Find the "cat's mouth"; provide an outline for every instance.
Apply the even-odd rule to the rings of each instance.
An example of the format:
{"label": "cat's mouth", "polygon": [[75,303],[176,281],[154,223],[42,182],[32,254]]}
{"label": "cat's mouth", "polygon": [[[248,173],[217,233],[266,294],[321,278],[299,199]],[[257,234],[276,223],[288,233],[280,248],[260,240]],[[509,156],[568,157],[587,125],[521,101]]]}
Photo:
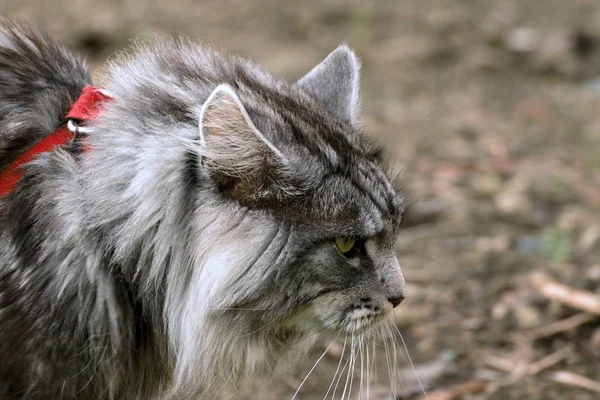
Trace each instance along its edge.
{"label": "cat's mouth", "polygon": [[383,321],[392,315],[393,305],[388,302],[379,301],[371,297],[353,298],[349,298],[338,293],[329,293],[315,299],[307,310],[310,319],[314,328],[327,331],[334,333],[355,335],[361,333],[379,325]]}
{"label": "cat's mouth", "polygon": [[346,312],[339,324],[339,329],[342,333],[355,334],[364,333],[386,319],[391,314],[383,310],[375,310],[358,308]]}

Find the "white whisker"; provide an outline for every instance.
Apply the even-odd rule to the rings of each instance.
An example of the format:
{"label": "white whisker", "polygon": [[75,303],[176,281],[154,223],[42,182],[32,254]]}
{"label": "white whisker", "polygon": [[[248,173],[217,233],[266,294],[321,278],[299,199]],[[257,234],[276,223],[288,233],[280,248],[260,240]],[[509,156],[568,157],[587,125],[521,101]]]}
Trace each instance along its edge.
{"label": "white whisker", "polygon": [[390,390],[393,394],[394,393],[393,386],[394,386],[393,381],[392,372],[391,374],[390,357],[389,348],[387,342],[388,338],[389,337],[384,334],[383,330],[383,326],[381,326],[381,330],[383,338],[383,342],[386,358],[387,370],[390,383]]}
{"label": "white whisker", "polygon": [[352,390],[353,380],[355,371],[355,367],[357,356],[356,352],[357,354],[358,349],[355,348],[357,348],[359,343],[358,342],[360,337],[357,337],[357,339],[355,345],[354,358],[352,362],[351,377],[349,387],[348,395],[348,399],[350,399],[351,394]]}
{"label": "white whisker", "polygon": [[328,389],[323,398],[323,400],[325,400],[332,388],[336,378],[343,359],[346,347],[347,341],[347,335],[345,335],[344,339],[344,343],[340,357],[340,361],[339,361],[335,372],[330,385],[329,385]]}
{"label": "white whisker", "polygon": [[369,348],[369,344],[368,341],[365,347],[366,351],[366,396],[367,400],[370,400],[370,365]]}
{"label": "white whisker", "polygon": [[403,337],[397,326],[395,324],[393,325],[401,340],[405,350],[408,359],[417,381],[424,395],[425,399],[429,400],[429,398],[419,377],[413,362],[410,356],[407,346]]}
{"label": "white whisker", "polygon": [[334,389],[332,396],[332,400],[335,398],[335,395],[339,384],[342,377],[343,373],[348,365],[350,360],[351,359],[347,357],[347,360],[342,369],[339,376]]}
{"label": "white whisker", "polygon": [[[396,379],[401,376],[399,376],[398,365],[398,352],[396,344],[396,339],[395,341],[393,333],[391,330],[388,324],[388,329],[390,332],[390,338],[392,343],[393,349],[393,365],[392,374],[394,378],[393,392],[394,396],[397,392]],[[404,386],[404,382],[401,382],[402,386]]]}
{"label": "white whisker", "polygon": [[377,349],[376,344],[376,340],[377,339],[373,338],[372,343],[372,351],[373,357],[372,362],[371,369],[370,373],[373,374],[374,372],[374,379],[377,380],[377,373],[375,370],[376,361]]}
{"label": "white whisker", "polygon": [[360,375],[359,396],[359,400],[363,399],[364,391],[364,385],[363,374],[364,366],[363,345],[363,338],[362,334],[359,338],[359,344],[360,366]]}
{"label": "white whisker", "polygon": [[[335,342],[337,340],[337,336],[329,345],[322,354],[317,360],[312,367],[298,387],[292,398],[292,400],[294,400],[302,387],[312,372],[316,367]],[[339,338],[339,333],[338,336]]]}
{"label": "white whisker", "polygon": [[351,348],[351,350],[349,362],[349,368],[347,374],[346,380],[344,386],[344,388],[341,399],[342,400],[344,399],[347,392],[348,386],[349,381],[351,373],[353,370],[354,365],[355,347],[355,337],[356,336],[352,335]]}

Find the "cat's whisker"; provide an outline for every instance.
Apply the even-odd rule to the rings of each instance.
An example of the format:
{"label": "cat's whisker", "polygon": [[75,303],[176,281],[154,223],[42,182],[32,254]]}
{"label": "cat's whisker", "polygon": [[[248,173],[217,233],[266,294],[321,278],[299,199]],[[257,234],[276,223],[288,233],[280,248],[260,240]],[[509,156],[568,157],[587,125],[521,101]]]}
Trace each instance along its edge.
{"label": "cat's whisker", "polygon": [[367,400],[371,399],[370,398],[370,364],[369,343],[367,342],[365,347],[366,351],[366,396]]}
{"label": "cat's whisker", "polygon": [[377,374],[375,370],[376,361],[377,349],[376,344],[376,340],[377,339],[373,338],[372,343],[372,363],[370,373],[371,374],[375,373],[374,374],[375,379],[377,379]]}
{"label": "cat's whisker", "polygon": [[293,396],[291,400],[294,400],[305,382],[316,367],[332,346],[336,341],[339,336],[339,333],[337,338],[332,341],[322,354],[317,360],[307,374],[300,384]]}
{"label": "cat's whisker", "polygon": [[[362,337],[360,342],[359,340],[359,360],[357,360],[357,363],[359,367],[360,376],[360,380],[358,382],[358,389],[359,391],[358,396],[358,400],[359,400],[363,399],[364,395],[364,350],[362,342]],[[358,381],[358,377],[357,375],[357,379]]]}
{"label": "cat's whisker", "polygon": [[354,358],[352,363],[351,376],[350,382],[349,384],[348,399],[350,399],[351,394],[352,390],[353,380],[355,372],[355,366],[357,357],[357,353],[360,349],[359,344],[360,337],[359,335],[356,339],[354,355]]}
{"label": "cat's whisker", "polygon": [[390,383],[390,390],[392,393],[394,392],[393,387],[393,380],[391,372],[390,357],[389,349],[387,341],[388,341],[388,336],[385,335],[383,331],[383,324],[380,328],[380,329],[382,333],[382,340],[384,347],[386,358],[387,370]]}
{"label": "cat's whisker", "polygon": [[391,353],[392,353],[392,347],[390,341],[390,334],[389,329],[387,325],[383,325],[382,330],[384,333],[384,341],[383,341],[386,351],[386,358],[388,370],[388,374],[390,385],[390,392],[395,395],[395,378],[393,374],[393,361]]}
{"label": "cat's whisker", "polygon": [[397,333],[400,338],[405,350],[408,360],[415,375],[417,381],[423,393],[424,397],[428,400],[429,398],[426,392],[415,367],[410,356],[408,349],[402,334],[401,333],[398,327],[394,324],[393,325]]}
{"label": "cat's whisker", "polygon": [[349,381],[351,373],[353,370],[354,365],[355,347],[355,337],[356,336],[352,335],[351,348],[349,363],[349,365],[342,395],[341,400],[345,398],[347,392],[348,386]]}
{"label": "cat's whisker", "polygon": [[347,358],[346,362],[343,367],[337,380],[336,383],[331,399],[335,399],[335,395],[337,391],[338,386],[340,382],[344,372],[350,361],[350,357],[347,356]]}
{"label": "cat's whisker", "polygon": [[[392,374],[394,378],[393,385],[393,393],[395,394],[397,391],[396,380],[399,376],[398,365],[398,352],[393,332],[390,327],[390,324],[391,324],[395,326],[391,321],[388,325],[388,329],[390,332],[390,339],[392,344],[393,350],[393,365]],[[404,386],[404,384],[402,381],[402,386]]]}
{"label": "cat's whisker", "polygon": [[363,387],[364,389],[363,382],[364,384],[363,375],[364,366],[363,345],[363,337],[362,334],[359,338],[359,344],[360,364],[360,377],[359,394],[358,398],[361,400],[363,397]]}
{"label": "cat's whisker", "polygon": [[344,342],[341,355],[340,356],[340,361],[339,361],[335,372],[330,385],[329,385],[328,389],[323,398],[323,400],[325,400],[327,396],[330,392],[332,388],[336,378],[339,371],[339,369],[343,360],[344,355],[347,343],[347,335],[345,335],[344,340]]}

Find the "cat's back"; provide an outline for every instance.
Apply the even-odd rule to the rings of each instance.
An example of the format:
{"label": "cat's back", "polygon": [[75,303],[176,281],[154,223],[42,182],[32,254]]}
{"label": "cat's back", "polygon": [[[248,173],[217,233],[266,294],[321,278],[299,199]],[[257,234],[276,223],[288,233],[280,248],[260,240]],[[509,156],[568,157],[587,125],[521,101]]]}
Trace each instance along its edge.
{"label": "cat's back", "polygon": [[84,65],[65,48],[54,41],[45,34],[27,26],[0,19],[0,171],[30,147],[59,126],[70,106],[80,94],[83,87],[91,82],[88,72]]}

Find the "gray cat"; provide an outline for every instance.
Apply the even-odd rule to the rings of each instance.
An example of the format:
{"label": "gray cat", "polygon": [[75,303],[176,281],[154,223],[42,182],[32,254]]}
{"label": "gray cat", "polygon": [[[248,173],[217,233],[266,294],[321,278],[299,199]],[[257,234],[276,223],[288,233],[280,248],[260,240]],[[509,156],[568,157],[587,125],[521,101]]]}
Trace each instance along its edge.
{"label": "gray cat", "polygon": [[[342,45],[299,81],[291,85],[268,74],[247,60],[213,51],[187,41],[161,39],[119,56],[107,66],[104,87],[111,96],[85,137],[39,155],[26,165],[14,190],[0,198],[0,399],[165,399],[218,398],[244,381],[294,363],[308,349],[316,332],[350,335],[364,332],[383,319],[404,297],[404,282],[393,246],[405,208],[403,196],[384,168],[381,150],[368,142],[358,122],[358,62],[352,51]],[[63,118],[90,80],[85,67],[63,47],[33,29],[7,22],[0,22],[0,171],[64,122]]]}

